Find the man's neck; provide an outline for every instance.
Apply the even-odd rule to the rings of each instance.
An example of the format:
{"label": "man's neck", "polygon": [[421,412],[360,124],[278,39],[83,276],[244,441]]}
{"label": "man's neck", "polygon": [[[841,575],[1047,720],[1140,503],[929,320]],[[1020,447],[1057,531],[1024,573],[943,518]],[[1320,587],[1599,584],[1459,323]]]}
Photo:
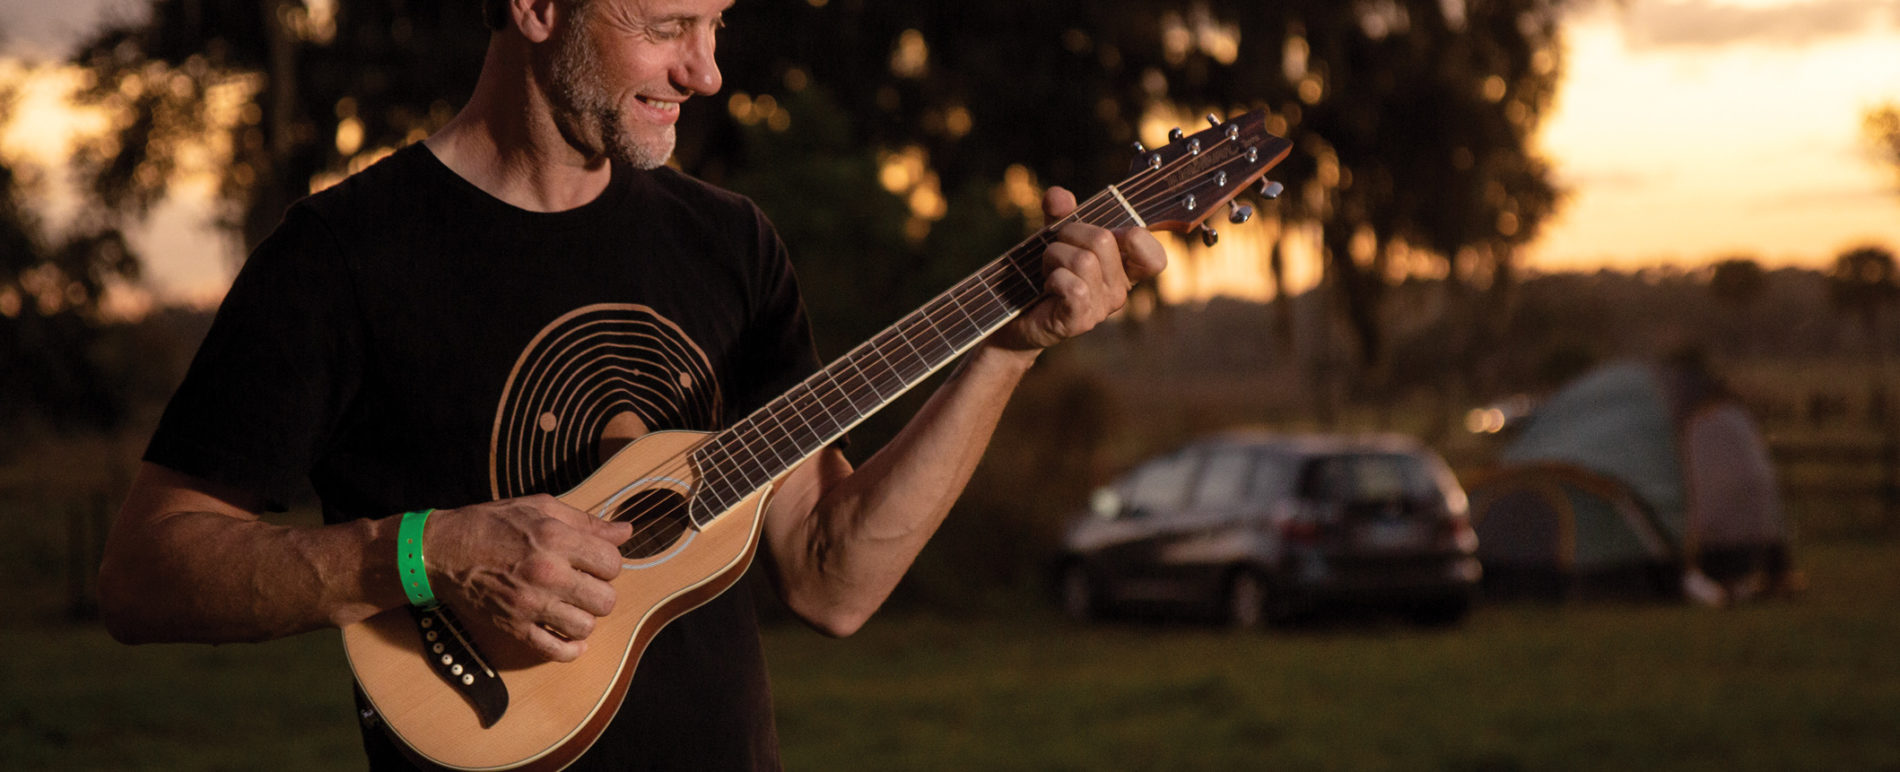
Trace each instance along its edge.
{"label": "man's neck", "polygon": [[611,166],[604,157],[584,155],[565,140],[553,121],[550,106],[535,80],[524,52],[491,44],[474,92],[466,106],[448,123],[424,141],[426,145],[446,167],[499,200],[530,211],[553,212],[576,208],[597,198],[611,180]]}

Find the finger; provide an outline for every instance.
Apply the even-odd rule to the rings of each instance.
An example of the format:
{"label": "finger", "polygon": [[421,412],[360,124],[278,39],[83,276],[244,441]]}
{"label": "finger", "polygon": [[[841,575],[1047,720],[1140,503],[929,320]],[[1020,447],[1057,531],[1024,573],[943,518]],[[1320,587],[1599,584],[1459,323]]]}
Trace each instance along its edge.
{"label": "finger", "polygon": [[571,557],[571,564],[575,569],[602,580],[610,580],[618,576],[624,565],[623,557],[615,543],[600,539],[586,538],[580,541]]}
{"label": "finger", "polygon": [[1048,279],[1060,271],[1066,271],[1083,280],[1086,289],[1100,284],[1102,280],[1104,260],[1088,249],[1063,242],[1057,242],[1044,250],[1042,262],[1042,270],[1045,277],[1045,291],[1050,289]]}
{"label": "finger", "polygon": [[580,577],[569,591],[567,598],[567,602],[580,610],[597,617],[604,617],[610,615],[617,604],[617,593],[610,583],[589,577]]}
{"label": "finger", "polygon": [[1072,192],[1059,186],[1053,186],[1044,191],[1042,204],[1046,222],[1053,222],[1069,215],[1076,207],[1076,200]]}
{"label": "finger", "polygon": [[532,650],[549,660],[560,662],[570,662],[578,659],[587,648],[584,640],[566,640],[537,625],[526,625],[526,630],[520,637]]}
{"label": "finger", "polygon": [[544,610],[540,622],[541,627],[570,642],[584,640],[591,635],[597,624],[597,616],[565,602],[554,601]]}
{"label": "finger", "polygon": [[[1118,234],[1102,228],[1075,223],[1064,227],[1058,237],[1061,244],[1074,246],[1084,250],[1084,254],[1077,256],[1073,265],[1078,275],[1090,284],[1099,295],[1100,305],[1111,312],[1125,306],[1128,290],[1133,286],[1123,266]],[[1064,253],[1059,258],[1068,256]]]}
{"label": "finger", "polygon": [[[1049,311],[1049,330],[1060,339],[1066,339],[1085,332],[1094,325],[1091,311],[1092,297],[1088,283],[1074,273],[1066,269],[1054,271],[1045,281],[1045,288],[1053,307]],[[1054,340],[1043,342],[1044,346],[1053,345]]]}
{"label": "finger", "polygon": [[633,535],[633,524],[629,521],[604,520],[597,518],[589,518],[593,521],[590,526],[594,535],[599,538],[615,545],[625,544]]}
{"label": "finger", "polygon": [[1122,263],[1130,285],[1152,278],[1166,269],[1168,262],[1166,251],[1150,231],[1138,228],[1128,228],[1117,233],[1123,258]]}

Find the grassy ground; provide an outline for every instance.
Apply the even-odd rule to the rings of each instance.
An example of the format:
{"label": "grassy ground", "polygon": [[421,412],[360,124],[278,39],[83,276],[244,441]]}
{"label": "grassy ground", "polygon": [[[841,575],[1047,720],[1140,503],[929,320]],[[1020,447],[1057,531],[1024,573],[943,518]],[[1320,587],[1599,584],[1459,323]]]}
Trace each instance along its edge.
{"label": "grassy ground", "polygon": [[[766,636],[786,761],[791,769],[1170,769],[1301,768],[1493,770],[1532,769],[1900,769],[1900,646],[1900,584],[1892,581],[1900,544],[1809,546],[1800,556],[1815,586],[1805,598],[1722,612],[1669,605],[1483,606],[1464,627],[1433,632],[1379,619],[1348,619],[1256,636],[1191,625],[1129,623],[1077,628],[1043,613],[956,621],[917,615],[881,617],[854,638],[834,642],[796,628],[771,629]],[[8,768],[334,769],[358,762],[347,688],[333,634],[315,634],[264,645],[120,647],[93,625],[53,622],[48,614],[22,611],[0,635],[0,757]]]}

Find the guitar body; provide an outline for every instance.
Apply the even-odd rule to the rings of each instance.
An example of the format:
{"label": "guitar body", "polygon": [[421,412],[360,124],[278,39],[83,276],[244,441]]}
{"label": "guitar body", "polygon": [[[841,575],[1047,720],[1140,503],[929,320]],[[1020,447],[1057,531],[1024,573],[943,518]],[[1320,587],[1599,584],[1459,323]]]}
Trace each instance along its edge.
{"label": "guitar body", "polygon": [[[484,727],[470,703],[432,668],[415,620],[406,608],[389,611],[343,629],[346,654],[355,677],[389,733],[421,763],[456,769],[559,769],[589,748],[619,709],[644,648],[664,625],[719,594],[740,579],[757,550],[767,485],[700,529],[680,528],[674,537],[624,561],[622,573],[612,582],[618,596],[614,613],[600,619],[583,656],[571,663],[544,662],[511,637],[477,619],[463,619],[461,628],[508,689],[508,709],[492,726]],[[598,471],[559,499],[601,517],[617,511],[632,499],[690,491],[697,482],[679,459],[706,436],[699,432],[673,431],[644,435],[611,457]]]}

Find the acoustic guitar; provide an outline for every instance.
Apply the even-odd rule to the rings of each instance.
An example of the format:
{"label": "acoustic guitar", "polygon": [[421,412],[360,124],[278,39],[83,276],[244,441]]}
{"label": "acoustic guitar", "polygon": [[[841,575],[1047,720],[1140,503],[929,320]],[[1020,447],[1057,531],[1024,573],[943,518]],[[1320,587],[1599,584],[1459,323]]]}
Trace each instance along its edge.
{"label": "acoustic guitar", "polygon": [[[1230,221],[1243,222],[1252,209],[1232,200],[1288,154],[1291,143],[1264,131],[1265,113],[1254,111],[1189,135],[1175,129],[1167,146],[1150,151],[1137,145],[1133,173],[1083,202],[1068,217],[1038,233],[742,420],[719,432],[660,431],[643,436],[620,450],[560,500],[600,517],[633,522],[635,535],[622,547],[625,568],[612,583],[617,593],[616,610],[599,621],[584,655],[570,664],[542,661],[509,636],[483,623],[459,621],[447,608],[390,610],[342,630],[347,658],[363,693],[388,733],[416,762],[462,770],[560,769],[588,750],[616,714],[646,645],[663,626],[732,586],[747,568],[759,544],[762,512],[775,481],[863,420],[1009,322],[1041,296],[1041,254],[1058,226],[1077,220],[1113,229],[1134,226],[1185,233],[1197,229],[1211,247],[1215,233],[1202,222],[1231,201]],[[1260,193],[1273,198],[1281,186],[1262,180]]]}

